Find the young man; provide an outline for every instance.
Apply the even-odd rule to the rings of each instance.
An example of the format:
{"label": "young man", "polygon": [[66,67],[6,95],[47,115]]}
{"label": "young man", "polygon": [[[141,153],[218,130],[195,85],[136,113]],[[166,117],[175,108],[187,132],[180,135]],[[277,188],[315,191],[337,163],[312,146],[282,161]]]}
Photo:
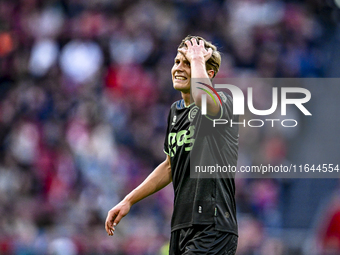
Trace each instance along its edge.
{"label": "young man", "polygon": [[[135,189],[131,192],[117,205],[108,212],[105,227],[108,234],[113,235],[115,227],[128,212],[133,204],[163,188],[172,181],[175,195],[174,202],[174,209],[171,224],[170,254],[226,254],[231,255],[235,254],[237,245],[237,231],[234,174],[228,173],[223,175],[215,174],[213,179],[204,171],[197,173],[197,166],[236,166],[237,162],[238,136],[238,128],[225,125],[218,125],[214,128],[212,119],[222,118],[231,121],[238,121],[232,112],[232,98],[228,95],[221,92],[217,94],[211,86],[210,80],[217,74],[221,61],[221,57],[215,46],[198,36],[187,36],[178,47],[178,52],[171,72],[174,88],[180,91],[183,99],[174,103],[171,107],[168,119],[168,126],[164,146],[164,150],[167,155],[166,159]],[[200,113],[204,109],[206,116]],[[201,97],[205,97],[204,102]]]}

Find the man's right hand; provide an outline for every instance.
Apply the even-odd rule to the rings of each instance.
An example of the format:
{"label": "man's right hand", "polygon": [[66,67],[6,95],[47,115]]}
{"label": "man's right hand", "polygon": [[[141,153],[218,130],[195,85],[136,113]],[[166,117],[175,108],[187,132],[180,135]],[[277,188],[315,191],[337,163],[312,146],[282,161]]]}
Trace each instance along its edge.
{"label": "man's right hand", "polygon": [[105,226],[106,232],[111,236],[113,235],[115,230],[115,226],[119,223],[122,218],[127,215],[130,210],[131,206],[131,205],[128,201],[122,200],[122,201],[111,209],[108,213],[108,215],[106,219]]}
{"label": "man's right hand", "polygon": [[132,191],[118,204],[109,211],[106,219],[105,226],[106,231],[108,235],[112,236],[115,230],[115,226],[119,223],[122,218],[127,215],[130,210],[131,206],[139,201],[163,188],[170,183],[172,179],[171,172],[171,168],[170,157],[167,155],[165,160],[140,184],[137,188]]}

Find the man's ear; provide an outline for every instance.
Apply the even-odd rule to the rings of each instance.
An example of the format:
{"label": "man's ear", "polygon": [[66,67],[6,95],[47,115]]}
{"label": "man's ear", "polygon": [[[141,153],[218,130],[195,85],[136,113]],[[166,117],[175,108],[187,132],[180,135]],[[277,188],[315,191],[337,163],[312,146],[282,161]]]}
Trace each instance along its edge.
{"label": "man's ear", "polygon": [[214,74],[214,70],[208,70],[207,72],[210,79],[213,78],[215,73]]}

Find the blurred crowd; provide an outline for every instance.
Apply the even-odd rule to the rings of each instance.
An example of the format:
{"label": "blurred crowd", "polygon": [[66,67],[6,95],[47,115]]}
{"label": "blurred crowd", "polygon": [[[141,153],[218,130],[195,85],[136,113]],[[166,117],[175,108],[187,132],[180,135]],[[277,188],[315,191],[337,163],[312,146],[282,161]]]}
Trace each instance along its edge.
{"label": "blurred crowd", "polygon": [[[180,93],[173,89],[170,72],[178,45],[187,34],[199,35],[214,43],[222,53],[222,65],[218,77],[322,77],[324,73],[321,47],[333,24],[323,12],[328,8],[325,1],[241,0],[149,0],[1,0],[0,6],[0,254],[18,254],[22,255],[45,254],[67,255],[84,254],[151,255],[165,253],[169,236],[173,194],[171,185],[134,206],[128,216],[122,220],[113,238],[107,236],[104,226],[107,211],[143,180],[166,156],[163,151],[167,115],[171,104],[180,98]],[[289,247],[279,238],[282,225],[281,207],[285,205],[280,194],[284,183],[274,179],[237,179],[237,199],[239,218],[239,255],[264,254],[286,254]],[[280,164],[288,160],[289,143],[301,130],[287,133],[278,127],[267,129],[240,128],[239,164],[246,165],[261,163]],[[264,87],[257,86],[255,104],[260,105],[267,96]]]}

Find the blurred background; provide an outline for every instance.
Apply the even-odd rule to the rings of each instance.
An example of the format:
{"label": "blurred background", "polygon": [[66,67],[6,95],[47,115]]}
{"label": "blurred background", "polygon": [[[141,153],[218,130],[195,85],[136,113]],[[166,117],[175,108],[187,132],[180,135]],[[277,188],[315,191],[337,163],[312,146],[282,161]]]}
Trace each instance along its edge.
{"label": "blurred background", "polygon": [[[218,78],[257,77],[324,77],[338,77],[340,69],[340,11],[333,0],[214,0],[149,0],[1,0],[0,8],[0,254],[30,255],[41,254],[70,255],[82,254],[153,255],[166,254],[170,231],[173,196],[171,185],[134,206],[118,227],[113,238],[107,236],[103,225],[108,211],[143,180],[165,157],[163,146],[168,112],[172,103],[181,97],[172,87],[170,72],[179,42],[188,34],[201,36],[213,42],[223,54]],[[237,255],[340,254],[340,192],[337,179],[236,179],[239,227],[240,238]],[[340,86],[333,86],[331,92],[320,86],[314,88],[311,96],[319,99],[312,104],[314,112],[327,112],[304,121],[293,131],[287,132],[281,128],[263,129],[240,128],[239,165],[266,163],[277,165],[297,162],[308,163],[313,157],[328,164],[330,159],[339,158],[339,139],[336,134],[340,125],[332,124],[339,108],[338,98]],[[255,99],[259,105],[269,97],[258,86]]]}

